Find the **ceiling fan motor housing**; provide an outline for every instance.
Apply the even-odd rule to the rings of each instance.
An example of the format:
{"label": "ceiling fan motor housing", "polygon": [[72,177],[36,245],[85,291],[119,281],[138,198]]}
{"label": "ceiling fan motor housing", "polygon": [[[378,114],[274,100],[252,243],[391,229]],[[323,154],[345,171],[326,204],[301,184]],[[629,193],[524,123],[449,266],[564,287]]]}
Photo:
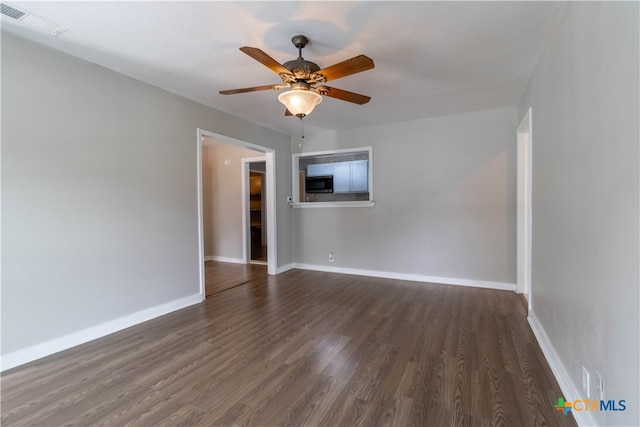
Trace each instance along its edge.
{"label": "ceiling fan motor housing", "polygon": [[[300,51],[297,59],[289,61],[283,64],[284,67],[291,71],[296,81],[307,81],[310,77],[312,73],[315,73],[321,69],[316,63],[302,59],[302,49],[308,44],[309,40],[305,35],[294,35],[291,40],[295,47]],[[290,80],[289,83],[293,83]]]}
{"label": "ceiling fan motor housing", "polygon": [[290,70],[293,75],[298,79],[303,80],[307,80],[312,73],[315,73],[320,70],[320,67],[316,64],[310,61],[305,60],[301,58],[297,58],[299,59],[289,61],[283,64],[284,67]]}

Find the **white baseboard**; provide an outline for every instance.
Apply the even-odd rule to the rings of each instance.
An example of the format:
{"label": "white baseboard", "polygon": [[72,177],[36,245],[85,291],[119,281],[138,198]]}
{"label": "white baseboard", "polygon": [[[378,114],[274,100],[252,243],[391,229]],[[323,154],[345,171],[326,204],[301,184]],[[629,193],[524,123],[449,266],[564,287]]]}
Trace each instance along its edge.
{"label": "white baseboard", "polygon": [[[240,258],[236,258],[217,256],[205,256],[203,261],[214,261],[231,263],[242,264],[246,264],[245,260]],[[276,275],[285,272],[294,268],[294,264],[287,264],[276,268]],[[261,264],[261,262],[255,262],[255,264]],[[250,260],[249,263],[253,263]],[[268,263],[263,263],[266,265]]]}
{"label": "white baseboard", "polygon": [[276,275],[279,274],[283,273],[292,269],[295,268],[295,264],[291,263],[276,268]]}
{"label": "white baseboard", "polygon": [[0,356],[0,371],[4,371],[33,361],[116,332],[183,308],[203,302],[202,294],[199,293],[133,313],[129,315],[116,319],[29,347]]}
{"label": "white baseboard", "polygon": [[246,264],[246,261],[241,258],[237,258],[218,256],[205,256],[203,261],[214,261],[232,263],[242,264]]}
{"label": "white baseboard", "polygon": [[[562,391],[565,401],[571,401],[584,399],[571,379],[566,369],[560,359],[546,333],[534,313],[530,311],[528,317],[528,321],[533,332],[550,367]],[[596,426],[596,423],[589,411],[572,411],[574,418],[579,426]]]}
{"label": "white baseboard", "polygon": [[380,271],[359,269],[335,267],[298,263],[294,263],[291,268],[347,274],[384,278],[411,281],[430,283],[484,288],[513,291],[516,291],[516,285],[511,283],[496,282],[433,276],[429,276],[413,274],[388,272]]}

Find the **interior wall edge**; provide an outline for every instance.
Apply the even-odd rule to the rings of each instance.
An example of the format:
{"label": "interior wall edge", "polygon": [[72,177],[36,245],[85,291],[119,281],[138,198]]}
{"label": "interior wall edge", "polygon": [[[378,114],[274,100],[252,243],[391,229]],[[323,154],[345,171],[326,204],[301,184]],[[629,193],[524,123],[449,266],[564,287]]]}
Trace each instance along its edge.
{"label": "interior wall edge", "polygon": [[[562,391],[566,401],[583,400],[576,386],[573,382],[568,372],[548,337],[543,327],[537,318],[534,312],[530,311],[527,320],[542,351],[546,360],[550,367]],[[579,426],[593,426],[597,425],[590,412],[586,411],[572,411],[575,420]]]}
{"label": "interior wall edge", "polygon": [[276,275],[279,274],[286,272],[295,268],[295,264],[294,263],[290,263],[278,267],[276,271]]}

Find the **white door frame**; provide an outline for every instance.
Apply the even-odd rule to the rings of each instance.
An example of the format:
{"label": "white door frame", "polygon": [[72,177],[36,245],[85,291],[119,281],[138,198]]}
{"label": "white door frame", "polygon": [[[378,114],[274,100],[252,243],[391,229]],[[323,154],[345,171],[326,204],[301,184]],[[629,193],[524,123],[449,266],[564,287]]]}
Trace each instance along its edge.
{"label": "white door frame", "polygon": [[266,171],[267,226],[267,243],[268,259],[267,270],[269,275],[275,275],[277,271],[276,211],[275,206],[276,197],[275,160],[275,150],[265,147],[198,128],[197,133],[197,194],[198,216],[198,252],[200,292],[204,301],[205,297],[204,243],[203,200],[202,189],[203,191],[202,178],[202,141],[203,137],[211,137],[232,145],[248,148],[265,153]]}
{"label": "white door frame", "polygon": [[[242,200],[243,248],[243,261],[245,264],[251,262],[251,244],[250,239],[251,225],[251,221],[249,213],[249,201],[250,193],[249,189],[250,169],[250,164],[257,162],[266,162],[266,156],[261,157],[245,158],[241,158],[242,184]],[[266,198],[267,210],[267,222],[269,218],[268,212],[269,206],[268,193]],[[267,250],[267,263],[269,259],[269,250]],[[267,241],[268,243],[269,233],[267,229]]]}
{"label": "white door frame", "polygon": [[527,301],[529,312],[532,308],[531,285],[531,269],[532,211],[532,111],[530,107],[522,119],[517,130],[517,292],[523,294]]}

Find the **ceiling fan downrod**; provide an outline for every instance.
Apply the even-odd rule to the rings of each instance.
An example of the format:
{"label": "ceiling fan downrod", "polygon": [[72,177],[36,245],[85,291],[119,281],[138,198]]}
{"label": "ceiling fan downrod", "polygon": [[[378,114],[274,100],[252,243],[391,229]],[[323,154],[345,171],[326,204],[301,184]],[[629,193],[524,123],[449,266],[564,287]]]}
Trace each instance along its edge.
{"label": "ceiling fan downrod", "polygon": [[294,35],[291,40],[295,47],[297,47],[299,52],[298,59],[298,60],[302,60],[303,59],[302,54],[302,49],[307,45],[309,41],[307,37],[303,35]]}

